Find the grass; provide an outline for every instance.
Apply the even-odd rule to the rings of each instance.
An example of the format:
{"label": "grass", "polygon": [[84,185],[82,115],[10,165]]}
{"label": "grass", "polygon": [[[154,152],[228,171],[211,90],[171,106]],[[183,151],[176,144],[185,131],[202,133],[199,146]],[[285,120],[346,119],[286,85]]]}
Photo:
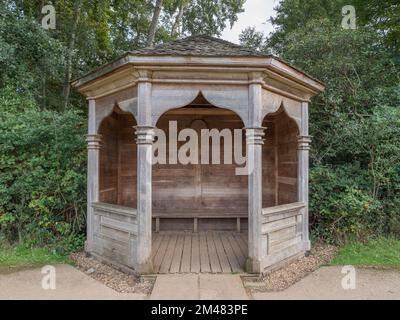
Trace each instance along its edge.
{"label": "grass", "polygon": [[366,266],[400,268],[400,239],[386,238],[381,237],[370,241],[367,243],[351,243],[340,248],[336,257],[331,261],[330,265],[343,265]]}
{"label": "grass", "polygon": [[7,273],[31,268],[36,267],[40,267],[49,264],[69,263],[71,262],[68,256],[63,255],[53,252],[46,248],[33,247],[29,247],[25,245],[21,245],[9,246],[2,245],[0,248],[0,273]]}

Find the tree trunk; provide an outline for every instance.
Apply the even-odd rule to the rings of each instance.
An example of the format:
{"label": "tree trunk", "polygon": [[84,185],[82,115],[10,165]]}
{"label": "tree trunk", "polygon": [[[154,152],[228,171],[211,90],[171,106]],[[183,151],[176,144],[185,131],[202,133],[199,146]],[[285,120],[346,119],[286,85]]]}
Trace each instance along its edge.
{"label": "tree trunk", "polygon": [[156,5],[154,11],[150,28],[148,36],[148,46],[153,46],[154,42],[155,35],[158,21],[162,6],[163,0],[156,0]]}
{"label": "tree trunk", "polygon": [[65,61],[66,62],[65,69],[64,77],[63,92],[63,97],[64,99],[62,109],[65,110],[68,106],[70,94],[70,83],[72,76],[72,63],[73,51],[75,47],[76,34],[80,16],[80,12],[82,5],[83,0],[80,0],[75,2],[73,14],[73,18],[71,28],[67,49]]}
{"label": "tree trunk", "polygon": [[180,4],[178,13],[174,23],[172,27],[171,34],[172,38],[173,37],[179,34],[177,30],[182,20],[183,14],[187,4],[187,3],[185,0]]}

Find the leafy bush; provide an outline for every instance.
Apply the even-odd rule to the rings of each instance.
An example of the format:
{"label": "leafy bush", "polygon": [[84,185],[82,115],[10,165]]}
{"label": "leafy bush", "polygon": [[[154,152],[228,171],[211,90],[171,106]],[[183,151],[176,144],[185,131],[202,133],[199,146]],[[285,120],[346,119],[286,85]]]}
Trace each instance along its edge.
{"label": "leafy bush", "polygon": [[317,166],[312,168],[310,172],[310,214],[313,236],[327,241],[343,243],[351,239],[360,239],[368,237],[379,230],[383,232],[384,220],[382,207],[382,203],[378,200],[371,197],[368,191],[361,187],[366,182],[362,180],[367,178],[357,163],[352,166]]}
{"label": "leafy bush", "polygon": [[85,174],[86,170],[85,143],[84,139],[86,130],[82,116],[78,112],[70,111],[59,113],[52,111],[39,111],[33,107],[23,112],[4,112],[0,114],[0,229],[2,237],[11,242],[19,241],[39,245],[48,245],[56,247],[62,251],[69,250],[82,246],[85,222],[86,182]]}
{"label": "leafy bush", "polygon": [[398,84],[400,69],[390,51],[386,50],[379,36],[372,30],[363,27],[355,31],[342,30],[339,26],[324,20],[315,20],[287,35],[284,44],[284,55],[288,60],[326,82],[326,92],[314,99],[310,106],[310,132],[314,137],[311,155],[310,204],[312,221],[311,225],[314,236],[328,241],[341,243],[352,239],[363,240],[374,235],[391,234],[400,235],[400,211],[399,206],[400,182],[400,92]]}

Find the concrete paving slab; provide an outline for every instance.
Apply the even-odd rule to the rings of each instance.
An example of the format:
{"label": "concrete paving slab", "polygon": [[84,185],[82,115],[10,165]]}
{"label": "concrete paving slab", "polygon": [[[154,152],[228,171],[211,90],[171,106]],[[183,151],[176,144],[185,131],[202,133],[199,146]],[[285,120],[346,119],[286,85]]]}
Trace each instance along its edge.
{"label": "concrete paving slab", "polygon": [[158,275],[154,285],[152,293],[150,299],[155,300],[195,300],[199,299],[199,286],[198,282],[199,280],[197,274],[173,274],[167,275]]}
{"label": "concrete paving slab", "polygon": [[200,274],[199,276],[200,280],[199,284],[200,300],[212,300],[216,299],[227,300],[245,300],[249,298],[244,288],[241,278],[237,275],[224,274],[220,275],[208,274]]}
{"label": "concrete paving slab", "polygon": [[[350,300],[387,299],[396,300],[400,300],[400,270],[394,270],[370,269],[355,268],[355,289],[343,290],[342,283],[343,278],[347,276],[342,270],[341,266],[333,267],[322,267],[284,291],[277,292],[257,293],[253,294],[254,299],[268,299],[272,300],[279,299],[291,299],[324,300],[328,299],[339,300],[339,299]],[[350,284],[346,280],[345,283]]]}
{"label": "concrete paving slab", "polygon": [[219,274],[171,274],[169,275],[158,275],[151,295],[151,299],[156,300],[163,300],[167,299],[180,300],[190,300],[219,299],[223,300],[242,299],[249,299],[247,295],[240,278],[238,275]]}
{"label": "concrete paving slab", "polygon": [[99,282],[70,265],[55,265],[56,285],[54,290],[50,289],[46,290],[42,288],[42,278],[47,275],[41,273],[42,268],[38,268],[6,274],[0,274],[0,300],[14,299],[33,300],[31,299],[43,300],[52,299],[56,300],[61,299],[65,299],[69,300],[74,299],[82,300],[95,299],[105,300],[114,299],[144,299],[148,296],[142,294],[128,293],[130,294],[119,293]]}

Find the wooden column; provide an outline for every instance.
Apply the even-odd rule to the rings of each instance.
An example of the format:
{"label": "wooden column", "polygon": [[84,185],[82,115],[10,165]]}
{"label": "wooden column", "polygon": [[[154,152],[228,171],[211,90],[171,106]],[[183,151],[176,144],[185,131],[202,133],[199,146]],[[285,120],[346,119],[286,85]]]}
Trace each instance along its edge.
{"label": "wooden column", "polygon": [[311,138],[308,134],[308,103],[302,103],[302,121],[301,130],[300,134],[298,138],[298,201],[306,204],[305,208],[302,211],[302,221],[303,225],[302,232],[302,238],[304,246],[304,251],[309,251],[311,247],[309,237],[309,214],[308,210],[309,196],[309,152],[310,148]]}
{"label": "wooden column", "polygon": [[86,252],[90,253],[93,251],[94,221],[92,203],[99,201],[99,172],[100,150],[101,135],[97,134],[96,125],[96,117],[95,100],[89,100],[89,113],[87,142],[88,155],[87,170],[87,239],[85,248]]}
{"label": "wooden column", "polygon": [[249,126],[246,130],[246,136],[248,177],[248,257],[246,265],[246,270],[251,273],[262,273],[262,259],[264,255],[262,236],[262,149],[264,132],[265,128],[261,127],[262,121],[262,73],[255,72],[249,75],[250,84],[249,87],[249,105],[248,103]]}
{"label": "wooden column", "polygon": [[262,149],[264,132],[265,128],[259,127],[257,128],[246,128],[247,159],[249,171],[248,176],[248,252],[248,260],[246,266],[247,271],[251,273],[261,273],[261,263],[263,255],[262,236],[261,228],[262,226]]}
{"label": "wooden column", "polygon": [[153,151],[152,148],[154,137],[154,128],[151,124],[151,96],[152,90],[151,73],[143,70],[139,72],[138,87],[138,126],[136,127],[137,145],[137,221],[138,229],[136,255],[136,264],[135,269],[141,273],[152,273],[151,251],[152,247],[152,155]]}

